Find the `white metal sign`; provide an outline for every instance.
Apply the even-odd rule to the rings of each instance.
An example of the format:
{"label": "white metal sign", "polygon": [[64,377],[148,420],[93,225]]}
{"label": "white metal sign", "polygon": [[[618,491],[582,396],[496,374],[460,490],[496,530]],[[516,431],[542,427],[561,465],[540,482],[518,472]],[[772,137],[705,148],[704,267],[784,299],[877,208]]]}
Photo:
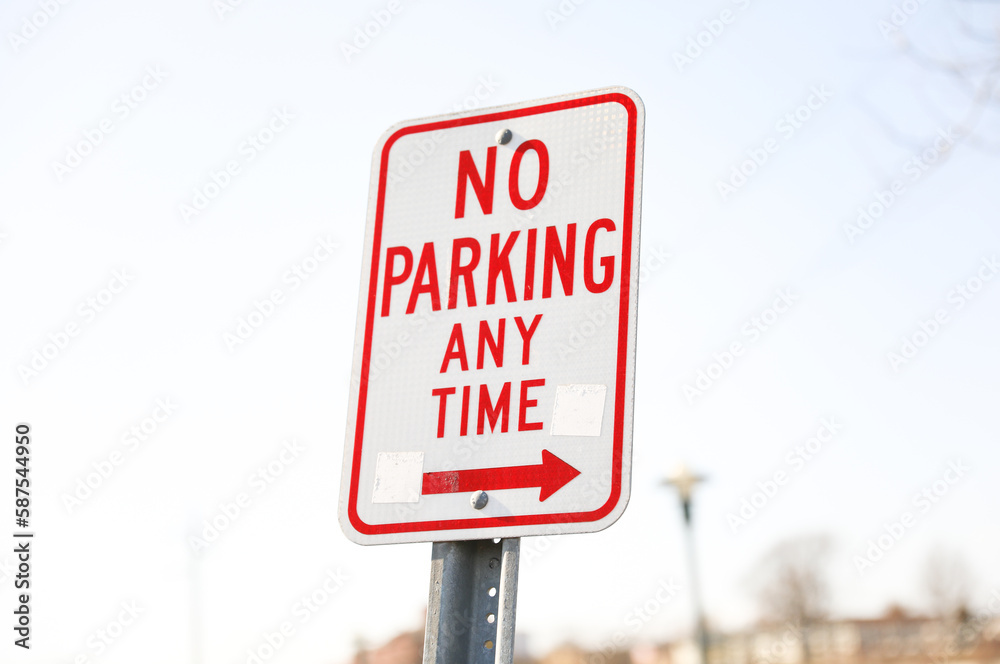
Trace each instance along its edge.
{"label": "white metal sign", "polygon": [[340,520],[346,535],[362,544],[479,539],[599,531],[615,521],[627,505],[630,480],[642,153],[644,114],[640,98],[628,88],[608,89],[398,124],[383,134],[374,153],[341,493]]}

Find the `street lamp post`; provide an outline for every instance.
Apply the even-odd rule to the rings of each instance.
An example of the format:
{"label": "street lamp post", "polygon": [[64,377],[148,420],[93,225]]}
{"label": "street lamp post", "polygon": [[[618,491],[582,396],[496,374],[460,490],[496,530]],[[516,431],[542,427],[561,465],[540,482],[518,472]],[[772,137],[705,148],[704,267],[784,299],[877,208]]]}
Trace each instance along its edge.
{"label": "street lamp post", "polygon": [[708,638],[699,590],[697,564],[694,546],[691,513],[691,501],[693,490],[696,484],[705,480],[703,476],[693,474],[685,465],[681,464],[665,479],[663,483],[674,487],[677,491],[680,498],[684,517],[686,535],[685,539],[689,563],[691,593],[696,622],[696,640],[698,644],[701,664],[708,664]]}

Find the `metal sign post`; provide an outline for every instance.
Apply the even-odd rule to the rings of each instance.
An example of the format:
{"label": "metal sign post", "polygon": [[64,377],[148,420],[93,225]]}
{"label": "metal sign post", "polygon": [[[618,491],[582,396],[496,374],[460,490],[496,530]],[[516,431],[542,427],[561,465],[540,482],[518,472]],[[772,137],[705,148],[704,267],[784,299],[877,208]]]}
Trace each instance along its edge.
{"label": "metal sign post", "polygon": [[515,615],[520,537],[498,540],[479,540],[433,543],[432,564],[423,660],[424,664],[512,664],[513,658]]}

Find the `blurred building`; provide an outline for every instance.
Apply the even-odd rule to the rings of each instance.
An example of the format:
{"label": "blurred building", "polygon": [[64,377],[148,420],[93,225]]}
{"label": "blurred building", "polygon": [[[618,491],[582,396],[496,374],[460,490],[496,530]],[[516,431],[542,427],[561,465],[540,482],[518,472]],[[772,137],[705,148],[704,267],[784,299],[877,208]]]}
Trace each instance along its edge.
{"label": "blurred building", "polygon": [[[424,637],[424,629],[417,630],[400,634],[384,644],[373,649],[361,648],[351,661],[351,664],[422,664]],[[518,652],[522,649],[519,642],[515,647],[515,653],[514,664],[537,664],[536,661]],[[627,660],[623,664],[628,664]]]}
{"label": "blurred building", "polygon": [[423,652],[424,631],[421,629],[416,631],[400,634],[381,646],[371,650],[363,649],[358,652],[352,660],[352,664],[421,664]]}
{"label": "blurred building", "polygon": [[[897,608],[882,618],[826,621],[802,629],[793,625],[761,627],[755,630],[733,634],[710,634],[707,664],[1000,664],[1000,617],[992,614],[978,616],[966,615],[956,619],[937,619],[907,615]],[[523,655],[515,657],[515,664],[693,664],[697,659],[697,648],[692,641],[679,641],[626,651],[612,652],[588,651],[571,644],[564,645],[536,660]],[[420,664],[422,658],[423,630],[401,634],[380,647],[358,653],[351,664]]]}
{"label": "blurred building", "polygon": [[1000,618],[994,617],[978,621],[972,618],[945,620],[909,616],[896,612],[879,619],[827,621],[801,629],[790,625],[740,634],[714,635],[710,641],[709,664],[831,664],[855,662],[898,664],[943,664],[950,662],[985,664],[1000,662]]}

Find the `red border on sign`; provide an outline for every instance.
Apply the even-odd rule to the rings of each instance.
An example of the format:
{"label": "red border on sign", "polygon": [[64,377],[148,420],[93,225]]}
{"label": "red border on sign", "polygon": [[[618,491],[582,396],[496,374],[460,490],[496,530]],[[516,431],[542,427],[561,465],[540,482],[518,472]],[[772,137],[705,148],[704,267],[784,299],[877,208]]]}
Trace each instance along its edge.
{"label": "red border on sign", "polygon": [[[637,125],[637,109],[633,100],[623,93],[604,94],[483,115],[460,118],[405,127],[390,135],[382,149],[376,209],[369,290],[351,472],[351,481],[347,510],[350,523],[361,534],[372,535],[560,523],[593,522],[605,517],[618,505],[621,496],[625,393],[628,351],[629,294],[630,290]],[[609,102],[620,103],[626,110],[629,118],[626,151],[625,194],[622,229],[623,233],[618,342],[617,381],[615,395],[611,494],[607,502],[598,509],[587,512],[576,512],[381,524],[369,524],[363,521],[357,511],[363,438],[367,398],[368,371],[376,306],[381,238],[389,154],[394,143],[406,135],[600,104]]]}

